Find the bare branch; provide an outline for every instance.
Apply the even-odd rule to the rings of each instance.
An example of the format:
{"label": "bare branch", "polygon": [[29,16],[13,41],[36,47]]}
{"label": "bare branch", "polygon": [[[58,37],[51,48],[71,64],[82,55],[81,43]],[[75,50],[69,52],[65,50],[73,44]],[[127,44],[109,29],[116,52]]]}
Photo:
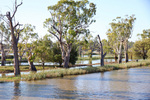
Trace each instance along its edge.
{"label": "bare branch", "polygon": [[15,0],[15,11],[13,12],[12,19],[14,17],[17,10],[19,6],[20,6],[24,3],[21,1],[21,3],[17,5],[17,0]]}
{"label": "bare branch", "polygon": [[19,24],[20,26],[19,22],[14,26],[14,30]]}

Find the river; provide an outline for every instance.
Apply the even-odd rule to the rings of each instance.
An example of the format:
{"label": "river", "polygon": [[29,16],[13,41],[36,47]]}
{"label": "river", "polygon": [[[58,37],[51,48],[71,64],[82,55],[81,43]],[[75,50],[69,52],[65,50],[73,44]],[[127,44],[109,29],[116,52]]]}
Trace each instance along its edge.
{"label": "river", "polygon": [[98,73],[81,75],[72,76],[68,76],[61,78],[48,79],[35,81],[20,82],[18,83],[12,82],[4,83],[0,83],[0,100],[6,99],[23,100],[21,99],[26,100],[26,99],[31,100],[56,100],[70,100],[74,99],[79,100],[79,99],[94,100],[108,100],[106,99],[113,100],[131,100],[133,99],[150,100],[150,67],[143,67],[139,68],[135,68],[119,70],[111,71],[102,73]]}

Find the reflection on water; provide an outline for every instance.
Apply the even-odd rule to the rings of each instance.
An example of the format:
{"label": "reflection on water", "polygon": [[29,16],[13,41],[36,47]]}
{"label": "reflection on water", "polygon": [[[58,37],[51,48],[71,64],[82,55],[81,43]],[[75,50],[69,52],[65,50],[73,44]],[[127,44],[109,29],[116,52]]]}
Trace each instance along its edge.
{"label": "reflection on water", "polygon": [[15,100],[20,99],[18,100],[27,99],[32,100],[43,99],[47,100],[47,99],[51,100],[52,99],[61,99],[59,100],[66,99],[82,99],[95,100],[100,99],[126,100],[131,99],[129,100],[136,99],[142,99],[140,100],[146,99],[146,100],[150,99],[150,70],[149,66],[144,68],[136,68],[113,71],[101,73],[88,74],[84,75],[73,76],[69,76],[61,78],[49,79],[36,81],[22,82],[16,83],[18,82],[4,83],[0,83],[0,99],[13,99]]}

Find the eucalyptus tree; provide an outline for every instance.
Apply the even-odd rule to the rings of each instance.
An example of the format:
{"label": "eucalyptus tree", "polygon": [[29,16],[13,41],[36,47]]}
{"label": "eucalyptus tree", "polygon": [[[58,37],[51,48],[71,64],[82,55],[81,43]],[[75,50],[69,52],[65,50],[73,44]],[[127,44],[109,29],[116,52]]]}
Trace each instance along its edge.
{"label": "eucalyptus tree", "polygon": [[[21,75],[20,74],[19,62],[18,55],[18,45],[17,47],[20,35],[21,30],[22,31],[21,27],[21,23],[20,25],[18,21],[16,24],[15,16],[18,9],[18,7],[19,7],[23,4],[22,0],[19,4],[17,4],[17,0],[15,0],[14,9],[12,12],[12,15],[10,11],[7,12],[6,15],[1,15],[1,18],[9,25],[11,33],[11,37],[13,50],[14,56],[14,72],[15,76]],[[5,18],[6,16],[6,20]]]}
{"label": "eucalyptus tree", "polygon": [[125,19],[121,19],[123,20],[124,34],[124,50],[125,62],[128,62],[128,49],[129,45],[128,47],[129,40],[128,42],[129,38],[131,38],[133,29],[134,21],[137,19],[133,16],[135,15],[130,16],[128,18],[128,15]]}
{"label": "eucalyptus tree", "polygon": [[143,33],[137,35],[141,36],[142,39],[149,38],[150,38],[150,29],[145,29],[144,28]]}
{"label": "eucalyptus tree", "polygon": [[9,36],[10,38],[9,34],[10,36],[9,32],[9,28],[3,23],[5,22],[1,22],[0,25],[0,41],[1,55],[1,66],[4,66],[5,64],[6,58],[6,54],[4,50],[4,42],[5,44],[11,41],[8,39],[10,39]]}
{"label": "eucalyptus tree", "polygon": [[36,27],[30,24],[25,24],[23,29],[20,35],[20,39],[18,47],[19,47],[19,54],[20,60],[21,62],[22,58],[25,54],[26,52],[26,57],[28,61],[30,70],[32,71],[36,71],[36,69],[34,65],[33,66],[33,62],[35,58],[35,56],[34,58],[35,54],[33,54],[33,50],[31,50],[35,48],[35,45],[31,42],[35,42],[33,41],[37,40],[38,36],[38,34],[34,32],[35,28]]}
{"label": "eucalyptus tree", "polygon": [[86,35],[89,33],[89,29],[86,29],[90,26],[89,25],[96,21],[93,18],[96,13],[96,7],[94,3],[89,3],[89,1],[87,0],[81,0],[77,1],[71,0],[61,0],[55,5],[47,7],[51,14],[51,18],[46,19],[45,23],[43,24],[48,28],[48,32],[54,36],[58,41],[60,45],[60,49],[61,49],[63,63],[65,68],[68,68],[70,56],[70,53],[72,49],[72,45],[77,42],[76,40],[82,35]]}
{"label": "eucalyptus tree", "polygon": [[[117,54],[118,54],[118,63],[121,63],[122,61],[122,53],[123,43],[124,45],[124,49],[126,62],[128,62],[128,39],[131,38],[132,34],[133,24],[136,18],[135,19],[134,15],[133,15],[129,17],[128,16],[125,18],[117,17],[116,20],[115,18],[111,24],[110,22],[111,28],[108,32],[109,39],[112,38],[113,38],[114,41],[112,42],[115,42]],[[110,37],[111,36],[113,37]]]}
{"label": "eucalyptus tree", "polygon": [[116,62],[117,62],[118,56],[117,58],[119,47],[119,43],[118,39],[117,34],[110,29],[107,31],[107,34],[108,42],[110,46],[113,50],[113,54],[116,56],[114,57]]}
{"label": "eucalyptus tree", "polygon": [[147,55],[149,50],[150,50],[150,39],[148,38],[147,38],[143,40],[136,41],[133,46],[134,55],[139,58],[139,57],[145,59],[149,56]]}

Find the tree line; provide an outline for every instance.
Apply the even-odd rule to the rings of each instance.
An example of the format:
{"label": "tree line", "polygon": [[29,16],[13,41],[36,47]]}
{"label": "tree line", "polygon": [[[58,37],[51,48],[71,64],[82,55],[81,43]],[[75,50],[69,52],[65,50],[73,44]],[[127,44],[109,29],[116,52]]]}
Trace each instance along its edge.
{"label": "tree line", "polygon": [[[14,6],[14,10],[10,12],[9,10],[6,14],[0,14],[0,30],[1,38],[0,42],[1,50],[1,66],[5,66],[6,55],[3,44],[8,44],[13,51],[14,59],[14,75],[16,76],[20,75],[20,61],[25,57],[28,61],[31,71],[36,71],[33,61],[38,60],[42,63],[44,69],[45,62],[54,62],[58,63],[65,68],[69,68],[69,64],[75,64],[79,53],[80,56],[83,52],[83,51],[87,51],[90,58],[92,58],[93,51],[99,51],[101,56],[101,66],[104,66],[104,57],[110,53],[115,55],[115,58],[118,58],[118,63],[122,63],[123,54],[125,58],[125,62],[128,62],[128,55],[133,53],[136,55],[142,56],[145,60],[150,54],[150,43],[149,45],[150,30],[144,30],[142,34],[138,34],[142,37],[142,40],[137,41],[132,45],[132,49],[129,49],[130,45],[129,39],[131,38],[133,29],[134,23],[136,19],[134,15],[130,16],[125,16],[125,18],[118,17],[111,22],[110,25],[111,28],[106,32],[108,40],[104,39],[101,40],[100,35],[96,36],[94,39],[88,28],[91,24],[95,22],[94,16],[96,15],[96,4],[92,3],[87,0],[73,1],[75,0],[61,0],[56,4],[48,7],[48,11],[49,11],[51,16],[44,21],[44,26],[50,34],[48,34],[41,38],[38,37],[38,33],[34,33],[35,26],[28,24],[23,25],[15,21],[15,16],[19,7],[24,3],[22,2],[19,3],[15,0]],[[56,40],[52,42],[52,38]]]}

